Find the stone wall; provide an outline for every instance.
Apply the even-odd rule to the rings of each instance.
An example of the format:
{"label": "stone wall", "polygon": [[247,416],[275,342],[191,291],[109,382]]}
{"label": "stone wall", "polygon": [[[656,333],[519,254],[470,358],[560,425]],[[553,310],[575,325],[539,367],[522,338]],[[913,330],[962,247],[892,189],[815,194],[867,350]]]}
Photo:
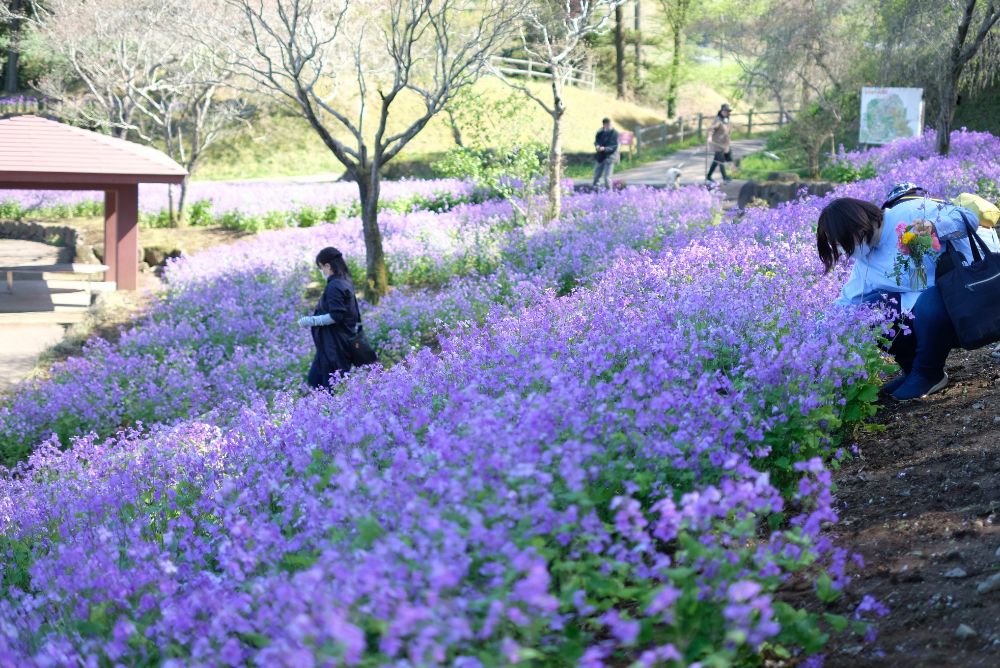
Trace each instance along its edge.
{"label": "stone wall", "polygon": [[744,208],[754,200],[763,200],[768,206],[773,207],[780,203],[792,201],[799,198],[801,190],[805,190],[810,196],[823,196],[834,190],[835,184],[828,182],[804,182],[795,180],[793,181],[766,181],[762,182],[748,181],[740,189],[737,202],[737,208]]}
{"label": "stone wall", "polygon": [[35,223],[16,221],[0,221],[0,239],[13,239],[43,243],[60,247],[60,262],[69,262],[78,261],[78,247],[82,245],[78,232],[73,227],[63,226],[42,225]]}

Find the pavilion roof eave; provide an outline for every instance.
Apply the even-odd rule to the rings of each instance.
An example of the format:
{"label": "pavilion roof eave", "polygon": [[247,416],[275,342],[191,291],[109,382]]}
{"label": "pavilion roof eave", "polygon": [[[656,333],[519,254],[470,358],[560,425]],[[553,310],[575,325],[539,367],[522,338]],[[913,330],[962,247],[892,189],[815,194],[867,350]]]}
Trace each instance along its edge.
{"label": "pavilion roof eave", "polygon": [[121,186],[149,183],[182,184],[187,174],[167,175],[120,174],[96,174],[37,172],[0,172],[0,188],[4,189],[89,190],[99,190]]}

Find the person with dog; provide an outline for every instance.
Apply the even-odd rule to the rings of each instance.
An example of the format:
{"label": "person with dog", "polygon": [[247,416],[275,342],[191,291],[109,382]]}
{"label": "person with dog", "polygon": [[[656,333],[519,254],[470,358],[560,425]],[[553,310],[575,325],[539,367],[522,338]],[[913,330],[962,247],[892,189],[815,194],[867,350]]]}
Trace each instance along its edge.
{"label": "person with dog", "polygon": [[602,127],[596,134],[594,143],[596,156],[596,161],[592,187],[596,190],[599,183],[602,179],[605,189],[611,189],[610,180],[614,169],[614,165],[619,159],[618,145],[619,139],[617,131],[612,127],[610,118],[603,118]]}
{"label": "person with dog", "polygon": [[945,267],[936,266],[937,256],[925,257],[927,282],[926,286],[916,285],[909,275],[898,277],[894,269],[898,248],[897,225],[929,221],[942,242],[948,240],[970,262],[972,257],[964,222],[970,212],[960,207],[927,197],[923,190],[907,182],[894,187],[881,208],[867,201],[846,197],[834,199],[824,208],[819,217],[816,240],[818,253],[827,274],[843,256],[852,259],[854,265],[836,303],[840,305],[869,304],[886,309],[895,316],[892,339],[887,350],[901,368],[901,374],[884,385],[881,392],[901,401],[921,398],[945,388],[950,380],[944,369],[949,352],[958,345],[958,338],[939,289],[935,285],[935,270],[947,271]]}
{"label": "person with dog", "polygon": [[706,176],[706,181],[714,184],[713,173],[718,166],[723,181],[727,183],[732,180],[726,173],[725,162],[732,162],[731,145],[731,127],[730,118],[731,110],[729,104],[723,104],[712,123],[708,129],[708,149],[713,152],[713,160]]}

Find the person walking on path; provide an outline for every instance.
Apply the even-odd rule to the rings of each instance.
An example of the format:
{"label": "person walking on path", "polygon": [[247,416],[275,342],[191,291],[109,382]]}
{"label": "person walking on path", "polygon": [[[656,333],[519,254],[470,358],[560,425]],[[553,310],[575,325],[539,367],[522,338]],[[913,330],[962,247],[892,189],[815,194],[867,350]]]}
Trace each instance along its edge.
{"label": "person walking on path", "polygon": [[731,146],[731,137],[730,108],[728,104],[723,104],[708,130],[708,148],[714,155],[712,163],[706,176],[706,182],[714,182],[712,177],[717,165],[720,171],[723,181],[729,183],[732,179],[726,175],[724,163],[732,161]]}
{"label": "person walking on path", "polygon": [[319,252],[316,258],[316,264],[326,279],[326,285],[312,316],[303,316],[297,323],[303,327],[310,327],[316,350],[308,375],[307,382],[310,387],[330,387],[330,375],[337,371],[349,371],[353,366],[348,348],[350,335],[358,330],[360,323],[360,314],[350,273],[341,252],[334,247],[326,247]]}
{"label": "person walking on path", "polygon": [[619,140],[617,131],[613,129],[609,118],[603,118],[602,123],[602,129],[597,132],[595,138],[596,163],[592,186],[595,190],[602,179],[605,188],[610,189],[611,185],[610,181],[614,168],[614,164],[619,160],[618,145]]}

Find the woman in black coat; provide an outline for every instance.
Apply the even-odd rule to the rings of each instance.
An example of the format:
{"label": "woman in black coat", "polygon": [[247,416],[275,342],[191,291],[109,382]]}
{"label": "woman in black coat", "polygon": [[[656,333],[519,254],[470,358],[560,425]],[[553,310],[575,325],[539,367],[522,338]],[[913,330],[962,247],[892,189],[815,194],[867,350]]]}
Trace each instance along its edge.
{"label": "woman in black coat", "polygon": [[337,371],[349,371],[352,367],[348,349],[350,336],[358,330],[360,325],[360,314],[350,273],[341,252],[334,247],[326,247],[317,254],[316,264],[328,282],[312,316],[305,316],[298,321],[300,326],[309,326],[316,348],[316,352],[308,374],[307,383],[312,387],[330,387],[330,375]]}

